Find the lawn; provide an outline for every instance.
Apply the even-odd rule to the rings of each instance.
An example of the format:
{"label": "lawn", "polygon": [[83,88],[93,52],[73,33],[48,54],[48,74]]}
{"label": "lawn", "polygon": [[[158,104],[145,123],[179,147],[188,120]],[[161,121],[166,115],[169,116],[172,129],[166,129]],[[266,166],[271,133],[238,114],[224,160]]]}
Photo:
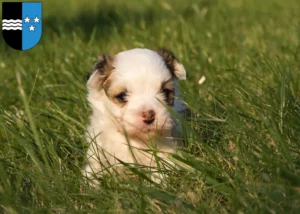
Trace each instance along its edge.
{"label": "lawn", "polygon": [[[43,1],[43,35],[38,45],[29,51],[16,51],[7,46],[1,37],[0,46],[0,213],[300,213],[300,5],[298,0],[259,0],[247,1],[237,0],[139,1],[98,0],[83,1],[65,0]],[[187,80],[180,82],[183,99],[192,111],[191,117],[182,122],[189,133],[184,136],[185,144],[180,150],[180,154],[171,158],[179,167],[163,172],[169,176],[162,184],[151,183],[140,168],[128,168],[132,175],[108,174],[102,178],[98,190],[85,184],[81,174],[87,146],[84,134],[90,111],[86,98],[86,76],[100,53],[113,54],[136,47],[154,49],[163,46],[173,51],[187,69]],[[204,76],[207,80],[202,84],[198,84],[199,79]]]}

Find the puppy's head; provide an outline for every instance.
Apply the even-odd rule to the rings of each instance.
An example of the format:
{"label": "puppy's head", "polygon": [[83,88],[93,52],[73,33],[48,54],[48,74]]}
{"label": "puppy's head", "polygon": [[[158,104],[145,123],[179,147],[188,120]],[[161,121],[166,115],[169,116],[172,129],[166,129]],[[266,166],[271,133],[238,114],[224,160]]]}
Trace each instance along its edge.
{"label": "puppy's head", "polygon": [[94,70],[88,80],[87,84],[90,96],[88,98],[91,104],[99,110],[102,114],[103,120],[111,120],[115,125],[120,133],[126,134],[130,137],[135,137],[144,139],[156,135],[164,135],[172,129],[173,125],[173,121],[166,107],[167,106],[173,107],[174,103],[175,85],[175,79],[186,79],[186,73],[184,68],[170,51],[163,49],[156,51],[145,49],[134,49],[119,53],[113,57],[103,55],[95,65]]}

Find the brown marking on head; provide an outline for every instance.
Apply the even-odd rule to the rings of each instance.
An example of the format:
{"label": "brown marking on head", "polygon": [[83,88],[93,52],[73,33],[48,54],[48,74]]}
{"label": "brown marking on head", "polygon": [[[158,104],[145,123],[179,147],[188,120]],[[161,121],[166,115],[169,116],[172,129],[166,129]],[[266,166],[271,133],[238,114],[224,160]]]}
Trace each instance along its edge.
{"label": "brown marking on head", "polygon": [[165,101],[168,105],[173,106],[174,104],[174,100],[175,88],[174,83],[172,79],[170,79],[168,80],[163,82],[161,87],[161,91],[164,95]]}
{"label": "brown marking on head", "polygon": [[161,48],[156,51],[163,59],[167,68],[168,68],[171,73],[173,77],[177,77],[179,79],[186,79],[186,73],[184,68],[182,65],[175,56],[172,52],[164,48]]}
{"label": "brown marking on head", "polygon": [[113,84],[114,80],[114,75],[110,75],[105,81],[103,84],[103,88],[108,98],[115,104],[121,108],[122,107],[127,103],[127,91],[125,87],[121,85],[117,85]]}
{"label": "brown marking on head", "polygon": [[87,85],[93,88],[98,88],[96,89],[102,88],[102,86],[105,81],[110,75],[113,69],[114,69],[113,62],[113,57],[108,56],[104,54],[98,58],[98,62],[94,64],[93,72],[88,76],[88,80]]}

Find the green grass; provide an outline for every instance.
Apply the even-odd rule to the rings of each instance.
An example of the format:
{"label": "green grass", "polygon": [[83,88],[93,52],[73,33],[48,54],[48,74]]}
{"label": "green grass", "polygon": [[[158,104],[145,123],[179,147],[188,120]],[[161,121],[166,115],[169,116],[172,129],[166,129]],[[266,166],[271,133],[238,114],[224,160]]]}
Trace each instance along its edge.
{"label": "green grass", "polygon": [[[43,2],[43,36],[38,45],[29,51],[21,52],[9,48],[1,38],[0,47],[0,213],[199,213],[297,213],[300,209],[300,7],[298,0],[267,0],[241,1],[237,0],[221,1],[214,0],[188,1],[122,1],[115,0],[95,1],[54,1]],[[188,73],[188,80],[180,83],[183,97],[192,111],[192,116],[185,125],[190,131],[181,155],[172,157],[181,167],[170,171],[165,184],[155,185],[145,181],[145,173],[138,168],[131,168],[131,172],[139,178],[132,180],[121,175],[107,175],[102,178],[99,189],[89,188],[83,181],[80,171],[83,165],[87,146],[84,136],[85,128],[90,112],[86,99],[85,77],[100,53],[116,54],[120,51],[137,47],[155,48],[164,47],[171,49],[183,63]],[[198,80],[203,76],[207,77],[203,85],[199,85]]]}

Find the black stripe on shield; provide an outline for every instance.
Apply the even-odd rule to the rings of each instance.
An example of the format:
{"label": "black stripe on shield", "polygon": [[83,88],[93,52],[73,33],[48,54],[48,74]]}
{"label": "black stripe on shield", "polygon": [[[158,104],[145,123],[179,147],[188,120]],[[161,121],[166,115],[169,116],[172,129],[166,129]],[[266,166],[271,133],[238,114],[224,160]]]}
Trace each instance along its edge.
{"label": "black stripe on shield", "polygon": [[2,5],[2,33],[3,37],[7,44],[13,48],[18,50],[22,50],[22,2],[3,2]]}

